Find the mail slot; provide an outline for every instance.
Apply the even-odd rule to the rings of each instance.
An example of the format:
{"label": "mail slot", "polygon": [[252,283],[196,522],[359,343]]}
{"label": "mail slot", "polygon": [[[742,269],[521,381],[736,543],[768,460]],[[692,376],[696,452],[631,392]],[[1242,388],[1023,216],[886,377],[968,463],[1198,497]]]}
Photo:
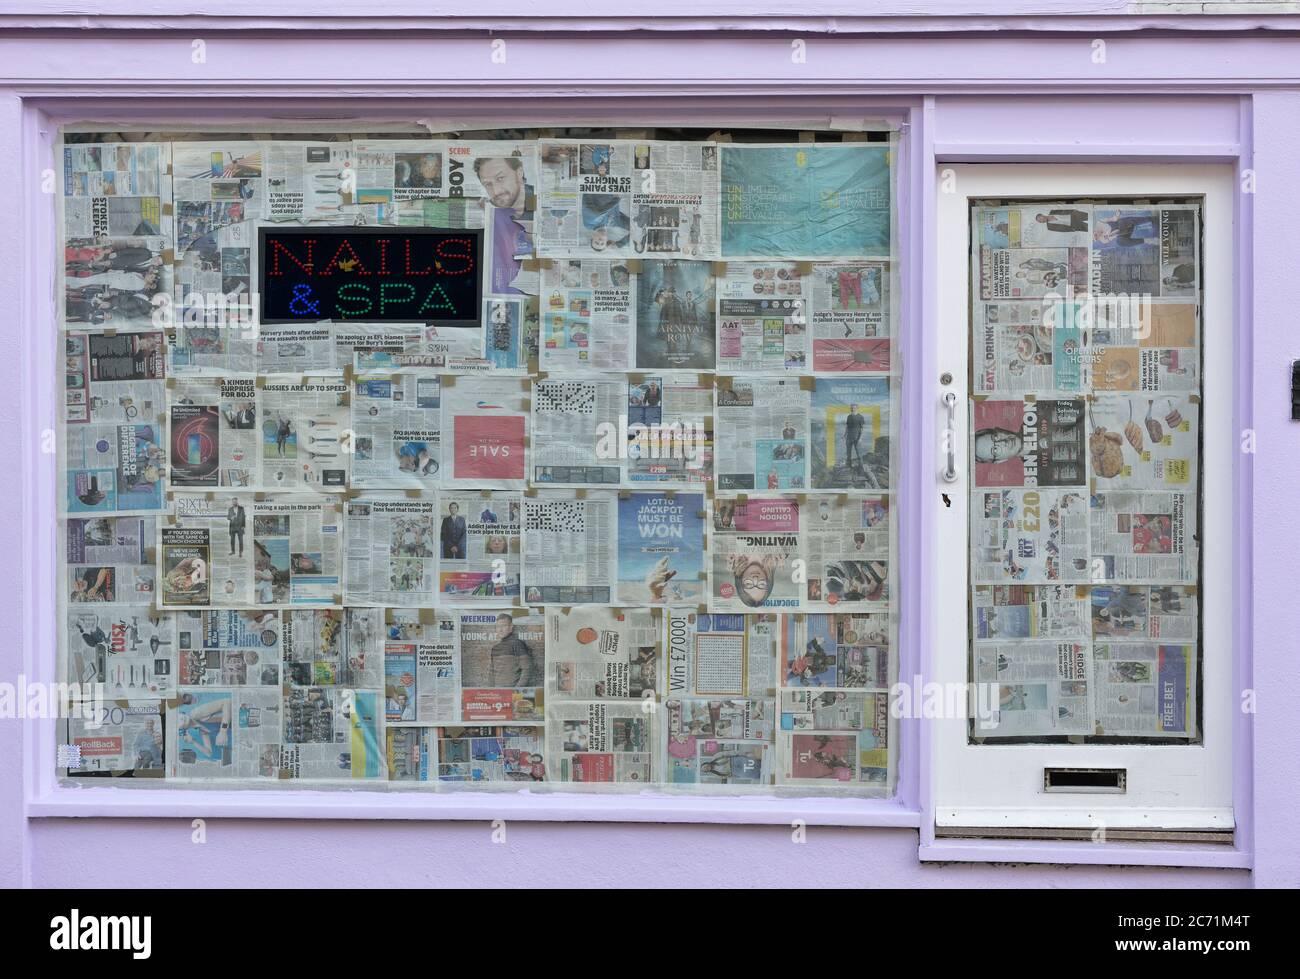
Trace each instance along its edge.
{"label": "mail slot", "polygon": [[1122,768],[1044,768],[1044,792],[1056,793],[1122,794],[1126,792],[1127,782],[1127,770]]}

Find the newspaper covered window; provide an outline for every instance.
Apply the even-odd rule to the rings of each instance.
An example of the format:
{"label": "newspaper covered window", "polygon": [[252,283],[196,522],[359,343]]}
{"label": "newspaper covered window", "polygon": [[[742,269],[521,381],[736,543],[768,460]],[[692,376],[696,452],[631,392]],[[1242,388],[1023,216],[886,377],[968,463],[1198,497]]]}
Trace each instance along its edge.
{"label": "newspaper covered window", "polygon": [[1198,201],[1113,201],[1006,201],[978,203],[971,208],[972,274],[970,448],[972,475],[970,563],[971,679],[979,693],[969,729],[972,741],[1200,743],[1199,522],[1201,518],[1201,209]]}
{"label": "newspaper covered window", "polygon": [[60,664],[78,705],[63,729],[60,776],[70,785],[110,776],[184,785],[576,790],[883,796],[894,793],[899,745],[888,696],[897,675],[899,352],[895,133],[713,133],[661,129],[627,140],[594,129],[411,137],[65,133],[62,154],[60,540]]}

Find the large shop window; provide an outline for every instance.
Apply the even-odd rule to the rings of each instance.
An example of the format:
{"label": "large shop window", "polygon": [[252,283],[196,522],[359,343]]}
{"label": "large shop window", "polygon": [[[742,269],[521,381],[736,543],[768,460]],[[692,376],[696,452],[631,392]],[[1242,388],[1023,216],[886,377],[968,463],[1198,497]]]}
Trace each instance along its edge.
{"label": "large shop window", "polygon": [[[891,796],[897,779],[897,726],[887,703],[897,665],[899,381],[894,134],[658,130],[636,139],[563,129],[402,138],[150,134],[145,141],[93,132],[65,132],[62,154],[61,666],[88,709],[67,723],[58,758],[65,785],[107,775],[238,787],[340,784],[439,788],[562,787]],[[1132,400],[1133,423],[1180,438],[1196,417],[1183,390]],[[1131,599],[1194,606],[1187,578],[1173,575],[1166,590]],[[1096,407],[1091,424],[1126,432],[1128,402]]]}

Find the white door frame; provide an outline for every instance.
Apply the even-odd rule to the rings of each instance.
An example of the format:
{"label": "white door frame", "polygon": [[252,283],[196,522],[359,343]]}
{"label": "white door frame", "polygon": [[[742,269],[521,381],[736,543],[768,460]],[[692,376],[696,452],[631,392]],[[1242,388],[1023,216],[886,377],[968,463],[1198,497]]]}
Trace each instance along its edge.
{"label": "white door frame", "polygon": [[[946,389],[957,393],[957,482],[944,484],[936,470],[935,479],[953,503],[941,519],[932,550],[936,608],[941,612],[933,623],[932,682],[962,685],[967,681],[969,486],[967,450],[970,253],[969,207],[973,198],[1203,197],[1203,427],[1202,574],[1199,595],[1202,620],[1203,740],[1199,745],[969,744],[966,718],[946,716],[932,720],[932,796],[937,827],[1046,828],[1233,829],[1233,695],[1232,586],[1233,466],[1225,464],[1239,448],[1233,432],[1233,212],[1236,184],[1229,165],[1175,165],[1163,164],[944,164],[936,170],[938,317],[938,370],[953,375],[950,388],[935,388],[936,404]],[[1126,768],[1129,780],[1126,794],[1092,795],[1042,792],[1044,767]]]}

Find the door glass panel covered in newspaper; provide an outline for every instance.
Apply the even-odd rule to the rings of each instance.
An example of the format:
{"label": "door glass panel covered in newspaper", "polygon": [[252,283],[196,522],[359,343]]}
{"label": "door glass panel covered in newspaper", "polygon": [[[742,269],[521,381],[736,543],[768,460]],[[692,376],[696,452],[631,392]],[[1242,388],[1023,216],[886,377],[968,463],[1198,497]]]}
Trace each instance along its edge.
{"label": "door glass panel covered in newspaper", "polygon": [[1201,208],[1198,200],[1151,201],[982,201],[971,208],[970,521],[970,677],[974,691],[970,738],[975,742],[1200,742],[1200,558],[1202,403],[1201,324]]}
{"label": "door glass panel covered in newspaper", "polygon": [[163,781],[493,789],[659,789],[702,793],[892,795],[899,747],[888,697],[897,672],[899,394],[896,133],[887,129],[791,134],[660,130],[625,139],[588,129],[311,138],[154,134],[148,142],[84,132],[64,134],[61,209],[61,648],[63,669],[84,710],[63,727],[61,776],[126,775]]}

